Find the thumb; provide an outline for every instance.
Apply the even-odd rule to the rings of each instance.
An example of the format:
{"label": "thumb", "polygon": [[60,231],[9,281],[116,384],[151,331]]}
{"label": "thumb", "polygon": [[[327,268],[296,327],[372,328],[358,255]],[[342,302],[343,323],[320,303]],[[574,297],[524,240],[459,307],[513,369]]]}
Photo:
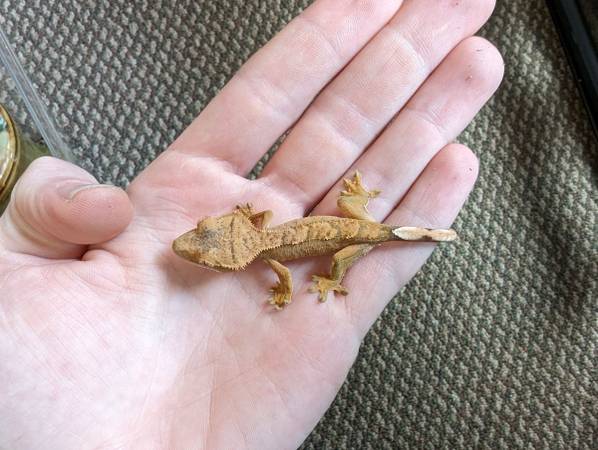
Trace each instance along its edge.
{"label": "thumb", "polygon": [[24,173],[15,186],[9,205],[0,219],[0,249],[54,259],[68,259],[82,257],[88,244],[96,244],[111,239],[123,231],[132,219],[133,209],[126,192],[117,187],[99,184],[93,176],[84,170],[70,163],[50,157],[43,157],[34,161]]}

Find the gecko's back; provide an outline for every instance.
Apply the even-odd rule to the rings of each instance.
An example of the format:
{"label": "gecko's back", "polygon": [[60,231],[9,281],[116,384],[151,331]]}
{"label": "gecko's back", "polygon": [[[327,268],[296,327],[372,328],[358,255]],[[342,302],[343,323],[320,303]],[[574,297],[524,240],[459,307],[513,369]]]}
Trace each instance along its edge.
{"label": "gecko's back", "polygon": [[304,257],[330,254],[350,245],[366,243],[373,244],[396,239],[392,232],[392,227],[383,224],[362,220],[329,216],[312,216],[291,221],[270,229],[265,232],[264,250],[260,253],[259,258],[271,258],[279,261],[290,260]]}

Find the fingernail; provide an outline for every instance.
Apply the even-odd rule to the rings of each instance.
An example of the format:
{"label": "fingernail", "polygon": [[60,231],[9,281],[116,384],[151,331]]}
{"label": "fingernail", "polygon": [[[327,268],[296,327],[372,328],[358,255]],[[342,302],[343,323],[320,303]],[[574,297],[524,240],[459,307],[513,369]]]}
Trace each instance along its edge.
{"label": "fingernail", "polygon": [[110,188],[114,189],[116,187],[112,185],[102,184],[83,184],[80,182],[66,182],[57,188],[59,195],[60,195],[67,200],[71,201],[80,193],[91,189]]}

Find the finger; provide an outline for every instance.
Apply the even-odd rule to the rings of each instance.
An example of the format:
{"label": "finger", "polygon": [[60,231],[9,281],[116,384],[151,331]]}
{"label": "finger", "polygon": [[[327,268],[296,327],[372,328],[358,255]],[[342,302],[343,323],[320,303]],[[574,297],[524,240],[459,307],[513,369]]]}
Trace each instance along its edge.
{"label": "finger", "polygon": [[254,55],[182,135],[176,141],[171,148],[197,155],[217,158],[228,161],[236,172],[246,174],[257,161],[298,118],[320,90],[395,13],[401,4],[401,0],[318,0],[292,22],[260,51]]}
{"label": "finger", "polygon": [[[467,147],[457,144],[450,144],[438,153],[426,168],[400,204],[384,222],[391,224],[432,228],[446,228],[450,227],[474,185],[478,172],[478,162],[476,157]],[[345,280],[345,285],[351,294],[344,300],[351,321],[355,324],[360,335],[364,335],[386,305],[390,298],[413,277],[433,251],[435,243],[389,243],[376,249],[367,257],[350,270]],[[462,240],[466,230],[458,230]],[[457,242],[443,245],[461,245]]]}
{"label": "finger", "polygon": [[131,220],[133,209],[127,195],[122,189],[112,186],[98,184],[92,175],[80,168],[64,161],[47,156],[36,160],[29,166],[15,187],[8,208],[0,218],[0,248],[13,252],[55,259],[79,258],[85,251],[86,245],[100,243],[110,239],[125,229]]}
{"label": "finger", "polygon": [[267,166],[263,175],[288,193],[294,201],[308,203],[320,198],[374,139],[404,105],[435,68],[461,40],[473,34],[487,20],[493,7],[492,0],[464,0],[458,1],[412,0],[406,2],[395,17],[314,102]]}
{"label": "finger", "polygon": [[[469,123],[499,86],[504,70],[502,58],[494,46],[482,38],[472,37],[459,44],[420,89],[381,136],[359,160],[344,175],[349,178],[356,169],[363,173],[367,186],[383,191],[369,206],[370,213],[380,221],[392,211],[436,153],[455,138]],[[328,215],[337,213],[336,203],[342,182],[340,180],[311,213],[315,215]]]}

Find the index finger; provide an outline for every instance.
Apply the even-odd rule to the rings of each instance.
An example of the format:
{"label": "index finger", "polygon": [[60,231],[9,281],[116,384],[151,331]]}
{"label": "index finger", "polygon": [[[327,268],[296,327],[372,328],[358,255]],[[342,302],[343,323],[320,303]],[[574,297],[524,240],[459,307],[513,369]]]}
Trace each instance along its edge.
{"label": "index finger", "polygon": [[259,159],[300,116],[318,93],[393,16],[400,7],[402,0],[317,0],[250,59],[178,139],[172,144],[171,148],[186,153],[220,159],[230,163],[234,171],[241,174],[247,173]]}

